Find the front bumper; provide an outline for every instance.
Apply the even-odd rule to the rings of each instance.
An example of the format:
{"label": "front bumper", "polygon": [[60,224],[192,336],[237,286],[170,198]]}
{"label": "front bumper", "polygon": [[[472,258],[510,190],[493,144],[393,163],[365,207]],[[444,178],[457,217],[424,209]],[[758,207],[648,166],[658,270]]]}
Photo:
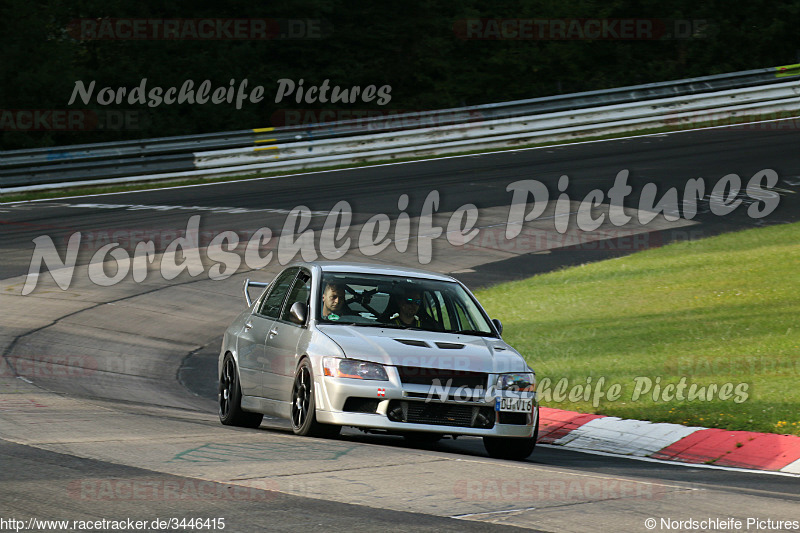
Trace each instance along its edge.
{"label": "front bumper", "polygon": [[[323,377],[316,382],[316,417],[319,422],[392,432],[428,432],[455,435],[531,438],[538,421],[538,406],[533,392],[528,396],[534,400],[532,411],[526,414],[502,415],[495,410],[495,397],[485,397],[485,391],[463,388],[455,390],[416,384],[402,383],[396,369],[386,366],[389,381],[362,380],[356,379]],[[494,383],[496,375],[489,374],[489,382]]]}

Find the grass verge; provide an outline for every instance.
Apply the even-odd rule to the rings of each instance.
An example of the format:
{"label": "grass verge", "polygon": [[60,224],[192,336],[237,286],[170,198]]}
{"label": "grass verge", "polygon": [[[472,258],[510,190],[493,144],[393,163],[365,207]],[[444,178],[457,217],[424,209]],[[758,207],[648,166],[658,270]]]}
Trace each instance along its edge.
{"label": "grass verge", "polygon": [[727,126],[767,120],[780,120],[800,116],[800,111],[765,115],[750,115],[684,125],[673,125],[605,135],[573,138],[568,140],[526,144],[488,149],[448,153],[430,156],[409,157],[297,170],[266,172],[255,174],[207,178],[178,179],[155,181],[145,181],[119,185],[97,185],[15,193],[0,192],[0,204],[26,201],[134,191],[246,180],[251,179],[298,175],[306,173],[381,165],[389,163],[410,162],[456,156],[473,155],[523,149],[605,140],[635,136],[674,132],[718,126]]}
{"label": "grass verge", "polygon": [[[741,231],[696,241],[676,243],[624,257],[565,269],[479,291],[478,296],[491,316],[500,317],[504,323],[504,338],[521,352],[536,371],[543,406],[636,419],[730,429],[800,435],[800,223]],[[607,398],[613,384],[619,384],[619,398],[614,402]],[[683,383],[683,401],[677,397],[677,386]],[[600,379],[602,396],[593,402]],[[564,393],[556,387],[561,380]]]}

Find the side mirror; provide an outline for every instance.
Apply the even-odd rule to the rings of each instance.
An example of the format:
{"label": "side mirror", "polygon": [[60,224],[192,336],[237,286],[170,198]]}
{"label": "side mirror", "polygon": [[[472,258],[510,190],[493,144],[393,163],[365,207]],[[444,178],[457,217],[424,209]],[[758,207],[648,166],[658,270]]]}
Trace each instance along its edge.
{"label": "side mirror", "polygon": [[498,334],[502,335],[503,327],[502,322],[498,319],[494,318],[496,319],[492,319],[492,323],[493,323],[498,333]]}
{"label": "side mirror", "polygon": [[306,321],[307,315],[307,307],[305,303],[299,302],[294,302],[290,308],[289,312],[291,321],[299,325],[304,325]]}

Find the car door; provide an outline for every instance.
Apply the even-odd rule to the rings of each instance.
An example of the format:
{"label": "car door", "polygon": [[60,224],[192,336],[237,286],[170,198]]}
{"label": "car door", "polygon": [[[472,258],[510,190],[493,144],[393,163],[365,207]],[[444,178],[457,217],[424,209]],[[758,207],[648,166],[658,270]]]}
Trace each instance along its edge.
{"label": "car door", "polygon": [[305,269],[301,269],[296,278],[283,305],[279,318],[274,321],[268,333],[265,345],[265,353],[267,369],[264,374],[265,384],[265,392],[267,397],[282,401],[289,402],[291,398],[291,391],[298,358],[297,346],[306,330],[306,324],[297,324],[291,316],[290,309],[294,303],[299,302],[305,305],[307,310],[310,308],[311,274]]}
{"label": "car door", "polygon": [[278,317],[288,290],[291,287],[298,270],[297,266],[283,271],[271,285],[267,293],[256,305],[253,312],[244,325],[238,340],[240,379],[242,394],[250,396],[266,397],[264,386],[264,374],[267,369],[264,347],[267,338],[273,324]]}

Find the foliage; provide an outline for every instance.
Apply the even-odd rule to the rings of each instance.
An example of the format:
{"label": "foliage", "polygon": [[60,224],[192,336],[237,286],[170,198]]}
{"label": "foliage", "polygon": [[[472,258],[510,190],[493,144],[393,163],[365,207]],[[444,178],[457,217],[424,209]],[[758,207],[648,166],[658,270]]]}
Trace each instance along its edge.
{"label": "foliage", "polygon": [[[44,131],[13,131],[0,127],[0,150],[235,130],[280,125],[281,109],[379,109],[377,103],[274,102],[278,79],[304,80],[306,88],[329,79],[332,86],[391,85],[392,100],[384,109],[401,110],[438,109],[661,81],[798,62],[800,5],[795,1],[708,2],[636,0],[500,1],[465,0],[455,3],[442,0],[414,0],[400,4],[381,0],[356,6],[341,0],[250,3],[240,0],[222,3],[203,0],[187,4],[149,0],[134,3],[117,0],[6,0],[0,8],[4,57],[0,65],[0,109],[110,109],[139,111],[137,127],[70,132]],[[324,21],[331,34],[318,39],[227,40],[80,40],[66,30],[71,20],[101,18],[260,18]],[[460,38],[456,30],[461,20],[478,19],[646,18],[664,20],[707,20],[709,27],[705,33],[689,39],[621,40],[477,40]],[[265,87],[264,100],[256,104],[247,102],[239,111],[231,104],[178,104],[149,107],[125,102],[105,108],[96,102],[67,105],[77,80],[96,82],[98,88],[135,88],[146,77],[149,87],[180,87],[185,80],[210,80],[214,86],[228,86],[231,79]]]}

